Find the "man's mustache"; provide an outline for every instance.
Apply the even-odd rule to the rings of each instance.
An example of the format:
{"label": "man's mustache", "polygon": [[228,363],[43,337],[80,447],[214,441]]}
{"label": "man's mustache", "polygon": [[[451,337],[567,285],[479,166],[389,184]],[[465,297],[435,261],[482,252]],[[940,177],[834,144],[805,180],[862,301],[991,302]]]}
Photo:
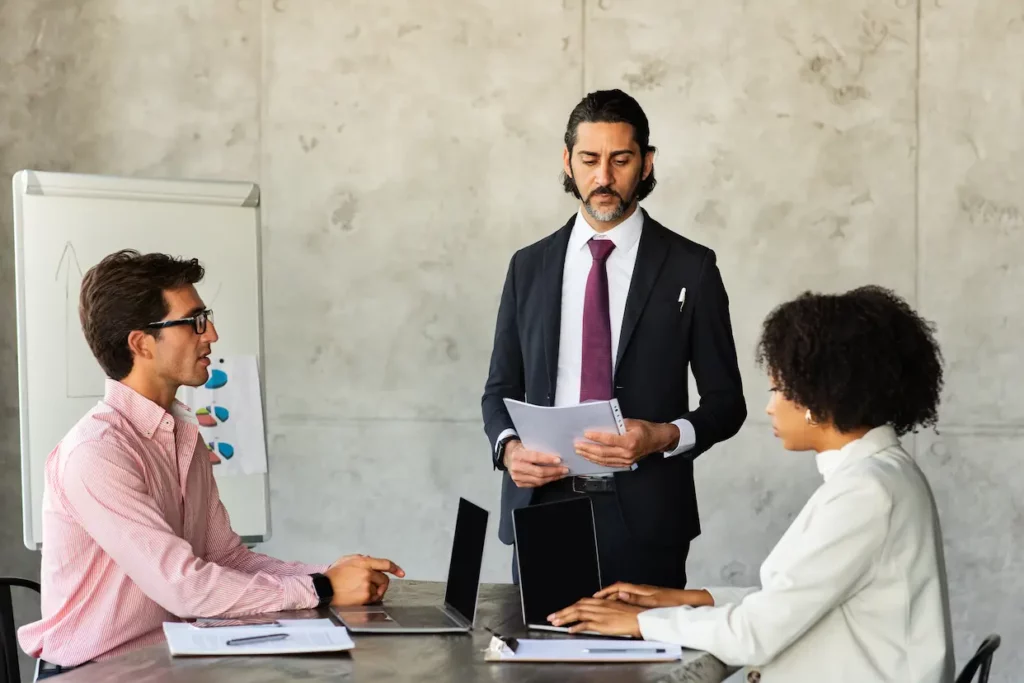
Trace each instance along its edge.
{"label": "man's mustache", "polygon": [[616,197],[621,201],[625,200],[616,192],[610,188],[605,186],[602,186],[597,188],[588,195],[587,199],[588,201],[593,197],[597,195],[610,195]]}

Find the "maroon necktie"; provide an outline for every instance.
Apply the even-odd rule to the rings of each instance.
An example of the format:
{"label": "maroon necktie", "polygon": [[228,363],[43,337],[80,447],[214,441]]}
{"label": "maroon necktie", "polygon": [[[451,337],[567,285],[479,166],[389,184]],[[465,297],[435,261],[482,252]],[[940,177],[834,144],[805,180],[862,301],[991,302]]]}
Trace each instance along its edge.
{"label": "maroon necktie", "polygon": [[580,386],[580,402],[592,400],[608,400],[613,397],[612,378],[611,327],[609,309],[609,296],[606,260],[616,245],[609,239],[592,239],[588,243],[593,259],[586,286],[583,317],[581,377]]}

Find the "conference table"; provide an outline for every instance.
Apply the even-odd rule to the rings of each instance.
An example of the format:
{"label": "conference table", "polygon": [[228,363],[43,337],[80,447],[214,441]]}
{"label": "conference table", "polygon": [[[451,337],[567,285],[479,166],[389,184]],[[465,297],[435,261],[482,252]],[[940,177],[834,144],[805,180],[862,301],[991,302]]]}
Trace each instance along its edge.
{"label": "conference table", "polygon": [[[524,630],[518,588],[509,584],[482,584],[474,631],[470,634],[438,635],[352,635],[357,647],[352,652],[309,655],[205,657],[171,657],[165,644],[150,646],[125,655],[81,667],[53,679],[62,683],[93,683],[101,681],[121,681],[136,683],[275,683],[287,681],[351,681],[357,683],[387,681],[434,680],[459,682],[490,681],[517,683],[571,682],[719,683],[731,672],[723,663],[708,653],[684,650],[684,659],[674,663],[542,664],[485,662],[483,654],[492,638],[485,626],[505,635],[536,638],[566,636],[559,634]],[[441,604],[444,583],[395,580],[386,597],[385,604],[404,605]],[[327,609],[280,613],[281,618],[313,618],[330,616]]]}

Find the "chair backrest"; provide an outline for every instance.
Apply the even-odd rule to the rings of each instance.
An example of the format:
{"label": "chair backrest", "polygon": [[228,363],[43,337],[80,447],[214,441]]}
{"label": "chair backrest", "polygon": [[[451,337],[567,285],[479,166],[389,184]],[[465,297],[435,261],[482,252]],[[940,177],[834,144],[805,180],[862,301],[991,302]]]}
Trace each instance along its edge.
{"label": "chair backrest", "polygon": [[11,588],[15,586],[31,589],[41,594],[40,584],[34,581],[13,577],[0,577],[0,683],[20,683],[20,673],[18,657],[18,649],[14,619]]}
{"label": "chair backrest", "polygon": [[987,637],[979,647],[975,654],[967,664],[956,679],[956,683],[972,683],[976,672],[980,672],[977,679],[977,683],[987,683],[994,653],[1001,643],[1000,635],[992,634]]}

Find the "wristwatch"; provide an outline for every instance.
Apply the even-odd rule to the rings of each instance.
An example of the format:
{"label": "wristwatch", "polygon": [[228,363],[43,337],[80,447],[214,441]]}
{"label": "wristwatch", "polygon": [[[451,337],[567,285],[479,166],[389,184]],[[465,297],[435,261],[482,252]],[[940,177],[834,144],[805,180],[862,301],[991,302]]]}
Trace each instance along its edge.
{"label": "wristwatch", "polygon": [[499,470],[506,471],[507,469],[504,463],[504,454],[507,446],[511,441],[519,439],[518,435],[509,435],[500,441],[495,451],[494,467]]}
{"label": "wristwatch", "polygon": [[334,596],[334,591],[330,579],[321,573],[314,573],[310,575],[312,579],[313,585],[319,599],[317,607],[321,608],[329,606]]}

